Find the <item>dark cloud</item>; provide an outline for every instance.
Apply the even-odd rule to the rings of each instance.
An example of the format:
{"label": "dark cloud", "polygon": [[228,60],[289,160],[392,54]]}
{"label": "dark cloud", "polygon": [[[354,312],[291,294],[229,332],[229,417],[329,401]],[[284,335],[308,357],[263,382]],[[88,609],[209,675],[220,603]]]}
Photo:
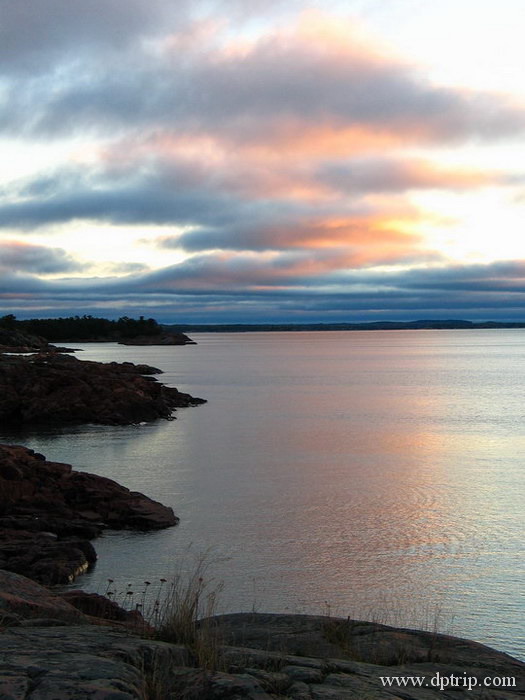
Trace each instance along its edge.
{"label": "dark cloud", "polygon": [[[121,53],[132,46],[134,53],[144,39],[164,38],[174,32],[191,31],[191,23],[210,17],[222,16],[237,22],[249,21],[285,6],[289,9],[297,4],[296,0],[209,0],[177,0],[171,3],[164,0],[81,0],[48,0],[44,3],[34,3],[29,0],[0,0],[1,23],[0,28],[0,70],[7,72],[54,73],[57,67],[71,65],[77,69],[90,60],[107,59],[107,54]],[[54,77],[61,78],[60,69]]]}
{"label": "dark cloud", "polygon": [[218,227],[266,220],[267,216],[280,218],[290,211],[297,211],[299,207],[290,201],[275,199],[252,199],[236,192],[222,182],[222,171],[207,167],[198,160],[193,162],[166,161],[162,159],[138,156],[120,163],[111,151],[108,160],[94,166],[82,168],[68,166],[53,173],[46,173],[15,183],[0,193],[0,227],[24,229],[30,231],[46,225],[84,219],[116,223],[174,224],[180,226],[195,226]]}
{"label": "dark cloud", "polygon": [[139,185],[132,183],[127,187],[116,186],[110,189],[95,187],[88,189],[81,188],[76,191],[60,191],[52,196],[44,198],[32,198],[20,201],[10,202],[0,205],[0,227],[13,227],[23,229],[32,229],[52,223],[62,223],[76,220],[89,219],[115,223],[152,223],[156,224],[173,223],[183,225],[202,224],[208,222],[222,224],[232,220],[236,213],[241,216],[245,203],[237,202],[220,193],[207,192],[203,189],[191,191],[185,190],[170,192],[159,183],[158,188],[153,181]]}
{"label": "dark cloud", "polygon": [[0,241],[0,268],[4,271],[19,271],[43,275],[70,272],[75,272],[86,269],[87,265],[75,261],[66,251],[60,248],[51,248],[39,245],[33,245],[22,242],[8,241]]}
{"label": "dark cloud", "polygon": [[[162,0],[126,0],[125,4],[117,0],[48,0],[44,3],[33,3],[28,0],[13,2],[9,0],[0,0],[0,5],[2,20],[0,26],[0,68],[7,72],[18,71],[28,71],[32,74],[55,70],[56,64],[79,66],[79,60],[97,56],[98,52],[121,50],[142,36],[178,28],[187,19],[186,10],[188,3],[184,0],[179,0],[175,3],[167,3]],[[60,79],[60,73],[54,77]]]}
{"label": "dark cloud", "polygon": [[406,286],[412,288],[434,292],[462,293],[467,292],[478,293],[493,292],[500,293],[508,299],[508,294],[525,294],[525,261],[517,260],[515,261],[500,261],[485,265],[452,265],[431,270],[413,270],[407,277]]}
{"label": "dark cloud", "polygon": [[[438,266],[396,270],[386,272],[373,269],[343,269],[345,261],[341,259],[341,251],[316,251],[285,252],[262,261],[257,255],[239,254],[235,255],[215,254],[199,255],[173,266],[154,271],[131,283],[133,287],[136,283],[143,291],[180,293],[182,289],[194,291],[201,289],[214,289],[218,294],[222,290],[251,290],[285,288],[290,292],[307,287],[311,289],[313,294],[324,293],[327,288],[344,288],[359,297],[361,290],[388,293],[393,292],[411,294],[416,290],[419,295],[439,298],[440,293],[510,293],[525,294],[525,261],[496,262],[489,264]],[[115,281],[116,286],[128,289],[129,281]]]}
{"label": "dark cloud", "polygon": [[494,318],[511,319],[522,318],[525,301],[525,261],[400,271],[380,274],[375,271],[356,271],[344,275],[331,271],[328,258],[306,277],[301,277],[297,259],[284,257],[266,268],[249,256],[238,256],[232,260],[208,255],[161,270],[119,278],[45,281],[25,275],[4,275],[0,281],[0,313],[23,311],[26,316],[46,307],[61,313],[99,313],[105,310],[117,315],[144,311],[161,319],[212,322],[220,309],[220,321],[318,321],[387,318],[456,317],[485,319]]}

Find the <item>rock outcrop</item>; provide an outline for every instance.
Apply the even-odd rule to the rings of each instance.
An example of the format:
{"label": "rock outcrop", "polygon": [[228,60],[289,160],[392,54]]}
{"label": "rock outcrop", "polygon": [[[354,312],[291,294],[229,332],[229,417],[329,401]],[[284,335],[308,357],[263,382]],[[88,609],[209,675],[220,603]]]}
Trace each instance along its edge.
{"label": "rock outcrop", "polygon": [[191,340],[188,336],[182,333],[170,333],[167,332],[156,335],[142,335],[129,338],[123,338],[119,340],[119,344],[126,345],[148,346],[151,345],[179,345],[196,344],[195,341]]}
{"label": "rock outcrop", "polygon": [[[113,614],[100,616],[101,608],[82,612],[67,600],[78,601],[80,592],[59,595],[22,576],[0,570],[0,698],[7,700],[21,700],[26,697],[35,700],[78,700],[95,697],[101,700],[129,700],[133,698],[149,699],[147,676],[151,667],[184,664],[188,656],[187,649],[143,638],[154,633],[137,612],[132,614],[107,600]],[[93,599],[93,595],[84,594],[85,598]]]}
{"label": "rock outcrop", "polygon": [[90,621],[81,611],[46,588],[23,576],[4,570],[0,570],[0,625],[4,627],[14,625],[18,626],[25,620],[34,620],[51,619],[72,624],[86,624]]}
{"label": "rock outcrop", "polygon": [[26,333],[17,329],[9,329],[0,327],[0,352],[32,353],[45,350],[65,351],[65,348],[55,348],[49,344],[45,338],[32,334]]}
{"label": "rock outcrop", "polygon": [[153,420],[159,418],[170,418],[174,409],[206,403],[203,399],[195,398],[174,388],[166,387],[147,374],[161,373],[159,369],[131,363],[104,363],[79,360],[73,356],[44,353],[20,357],[0,354],[0,422],[19,425],[92,423],[103,424],[127,424]]}
{"label": "rock outcrop", "polygon": [[237,614],[216,617],[203,622],[207,637],[201,638],[204,651],[209,644],[216,646],[215,664],[203,663],[208,656],[199,657],[191,647],[159,641],[151,628],[104,620],[76,609],[62,598],[23,577],[0,571],[0,617],[3,621],[0,637],[0,698],[16,700],[88,700],[152,700],[334,700],[518,700],[525,692],[525,664],[480,644],[438,634],[399,629],[370,623],[306,615]]}
{"label": "rock outcrop", "polygon": [[105,528],[148,530],[165,528],[175,525],[178,521],[172,510],[138,492],[133,492],[110,479],[89,473],[74,471],[70,465],[48,461],[41,455],[27,448],[19,446],[0,445],[0,567],[26,576],[45,584],[67,583],[85,571],[97,558],[90,540],[98,536]]}
{"label": "rock outcrop", "polygon": [[114,601],[101,594],[86,592],[82,590],[67,590],[58,593],[58,597],[85,615],[94,618],[108,622],[118,622],[123,623],[129,629],[140,629],[141,633],[145,633],[153,635],[155,632],[154,628],[145,621],[138,609],[126,610]]}
{"label": "rock outcrop", "polygon": [[[361,700],[365,698],[416,700],[438,700],[444,698],[498,700],[516,700],[525,694],[525,663],[479,643],[439,633],[398,628],[369,622],[321,616],[254,613],[240,613],[215,617],[213,621],[223,640],[225,658],[231,670],[242,671],[259,680],[268,692],[270,686],[268,676],[273,676],[273,688],[278,682],[283,693],[280,697],[303,699]],[[399,684],[382,680],[391,677],[402,678]],[[414,678],[423,679],[421,686],[414,682]],[[271,668],[274,674],[265,674]]]}

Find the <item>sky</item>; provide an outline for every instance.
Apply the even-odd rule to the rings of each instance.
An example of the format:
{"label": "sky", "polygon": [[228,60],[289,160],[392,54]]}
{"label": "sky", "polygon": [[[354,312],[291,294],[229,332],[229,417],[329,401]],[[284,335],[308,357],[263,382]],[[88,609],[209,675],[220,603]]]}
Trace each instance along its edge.
{"label": "sky", "polygon": [[19,318],[91,314],[112,318],[142,315],[173,323],[337,322],[422,319],[525,320],[525,83],[523,79],[525,3],[521,0],[242,0],[0,0],[0,315],[13,313]]}

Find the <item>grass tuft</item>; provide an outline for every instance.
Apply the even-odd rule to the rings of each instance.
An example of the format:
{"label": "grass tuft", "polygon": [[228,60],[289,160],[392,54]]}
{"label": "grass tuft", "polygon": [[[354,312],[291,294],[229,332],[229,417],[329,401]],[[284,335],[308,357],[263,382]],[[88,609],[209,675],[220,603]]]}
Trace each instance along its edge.
{"label": "grass tuft", "polygon": [[143,581],[143,590],[136,594],[131,583],[127,585],[125,590],[118,592],[112,579],[108,579],[108,585],[105,595],[129,611],[135,610],[142,615],[144,621],[142,635],[147,637],[187,647],[190,665],[212,671],[219,670],[222,666],[220,650],[220,630],[216,620],[210,619],[217,615],[219,600],[223,587],[222,583],[217,583],[209,574],[210,561],[208,553],[199,556],[188,566],[181,566],[182,571],[168,578],[161,578],[157,582]]}

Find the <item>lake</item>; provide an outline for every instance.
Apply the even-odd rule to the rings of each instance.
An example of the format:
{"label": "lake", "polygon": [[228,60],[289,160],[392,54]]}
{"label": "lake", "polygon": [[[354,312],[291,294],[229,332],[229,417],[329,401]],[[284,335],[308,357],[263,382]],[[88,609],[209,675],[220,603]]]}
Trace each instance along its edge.
{"label": "lake", "polygon": [[21,442],[45,454],[50,460],[70,462],[77,469],[103,474],[172,506],[182,522],[176,528],[154,533],[109,533],[95,542],[100,559],[94,569],[75,584],[91,591],[105,592],[108,577],[124,590],[128,583],[139,592],[144,582],[168,577],[192,558],[208,551],[209,575],[224,583],[221,611],[245,610],[326,613],[408,626],[422,626],[475,639],[525,659],[524,542],[525,330],[431,331],[245,333],[192,335],[199,345],[179,347],[133,347],[110,344],[81,344],[81,359],[131,361],[152,364],[165,371],[158,379],[209,401],[203,406],[178,410],[176,421],[124,427],[87,426],[1,435],[3,440]]}

